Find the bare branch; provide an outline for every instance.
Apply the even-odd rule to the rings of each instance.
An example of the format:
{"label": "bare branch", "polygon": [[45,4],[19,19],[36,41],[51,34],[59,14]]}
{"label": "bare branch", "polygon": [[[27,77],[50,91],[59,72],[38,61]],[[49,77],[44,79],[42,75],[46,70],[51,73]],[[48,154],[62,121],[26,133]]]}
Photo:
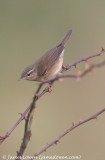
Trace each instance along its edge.
{"label": "bare branch", "polygon": [[[48,91],[46,90],[45,90],[40,94],[37,96],[37,95],[39,92],[42,86],[42,85],[41,83],[38,87],[37,91],[35,93],[32,101],[25,111],[22,113],[21,112],[21,117],[19,119],[13,126],[5,135],[5,136],[0,138],[0,144],[3,143],[3,142],[6,138],[10,136],[10,135],[22,120],[26,118],[25,117],[33,105],[34,105],[35,101],[39,99],[40,97],[41,99],[41,95],[42,96]],[[43,93],[43,94],[42,95],[42,93]]]}
{"label": "bare branch", "polygon": [[32,156],[29,157],[34,157],[34,158],[42,153],[55,144],[58,144],[56,143],[60,141],[60,139],[61,139],[66,135],[72,131],[74,129],[87,122],[93,119],[97,119],[98,116],[104,112],[105,112],[105,108],[102,109],[93,115],[83,120],[79,121],[76,123],[72,123],[72,126],[68,129],[64,131],[64,132],[59,135],[61,136],[59,136],[53,140],[53,141],[46,145],[39,151]]}
{"label": "bare branch", "polygon": [[24,113],[22,113],[20,118],[19,119],[13,126],[5,135],[4,137],[6,137],[0,141],[0,145],[8,136],[9,138],[9,136],[14,130],[22,120],[23,120],[30,109],[31,107],[31,103],[26,110],[25,109]]}
{"label": "bare branch", "polygon": [[[48,85],[39,95],[39,93],[42,88],[42,86],[46,83],[52,83],[57,80],[61,78],[76,78],[74,79],[85,76],[86,74],[92,70],[92,68],[99,67],[100,67],[105,64],[105,62],[101,62],[100,64],[96,64],[90,65],[90,67],[86,70],[84,70],[84,72],[80,74],[62,74],[64,72],[70,68],[70,67],[75,66],[79,63],[95,57],[100,55],[105,52],[105,51],[103,48],[102,51],[98,53],[94,54],[90,56],[79,60],[71,64],[69,64],[66,66],[66,70],[64,69],[63,68],[61,74],[58,74],[58,75],[49,81],[44,81],[40,84],[39,84],[38,88],[35,93],[31,103],[26,110],[22,113],[20,118],[19,119],[8,132],[8,133],[4,134],[6,135],[2,137],[0,137],[0,145],[7,137],[11,136],[10,135],[23,119],[25,119],[26,121],[25,126],[24,136],[23,139],[19,152],[17,152],[17,156],[22,155],[23,155],[23,154],[30,139],[31,133],[31,125],[34,111],[35,107],[35,105],[36,101],[40,98],[45,94],[48,92],[50,92],[50,87],[52,87]],[[27,114],[27,118],[26,119],[25,118]]]}
{"label": "bare branch", "polygon": [[[34,112],[36,105],[35,105],[37,100],[41,97],[46,93],[49,92],[49,86],[44,89],[41,94],[38,95],[38,94],[41,89],[43,85],[42,83],[40,84],[39,85],[39,86],[37,90],[38,91],[36,91],[31,104],[30,110],[27,116],[25,123],[24,137],[23,138],[19,151],[17,151],[17,157],[18,157],[22,156],[30,140],[31,134],[31,126]],[[18,160],[20,160],[20,158],[15,159]]]}
{"label": "bare branch", "polygon": [[99,52],[85,58],[78,60],[77,61],[67,65],[66,67],[69,69],[70,68],[73,66],[75,66],[80,63],[83,62],[85,62],[90,59],[101,55],[101,54],[105,53],[105,49],[101,48],[103,49]]}

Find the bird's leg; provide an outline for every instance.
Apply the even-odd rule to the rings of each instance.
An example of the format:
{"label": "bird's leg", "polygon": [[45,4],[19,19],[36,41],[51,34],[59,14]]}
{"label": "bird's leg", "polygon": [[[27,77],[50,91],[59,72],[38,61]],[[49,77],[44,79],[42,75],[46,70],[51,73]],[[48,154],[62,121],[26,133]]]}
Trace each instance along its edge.
{"label": "bird's leg", "polygon": [[68,67],[67,66],[63,64],[62,67],[63,70],[68,70]]}

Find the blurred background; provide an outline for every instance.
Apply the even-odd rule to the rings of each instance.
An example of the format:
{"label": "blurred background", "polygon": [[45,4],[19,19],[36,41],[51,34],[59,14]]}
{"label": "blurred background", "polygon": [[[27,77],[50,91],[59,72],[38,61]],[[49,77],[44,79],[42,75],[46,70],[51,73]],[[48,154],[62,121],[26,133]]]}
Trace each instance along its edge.
{"label": "blurred background", "polygon": [[[103,46],[105,48],[105,0],[35,0],[0,0],[0,76],[0,135],[3,136],[13,125],[19,118],[19,113],[24,111],[27,108],[31,101],[34,93],[37,88],[37,84],[35,82],[23,81],[17,81],[21,73],[24,68],[33,62],[45,52],[55,46],[61,41],[68,29],[72,28],[73,32],[72,35],[66,46],[64,61],[64,64],[72,63],[77,60],[93,54],[99,52]],[[32,135],[31,140],[26,150],[25,155],[32,155],[58,136],[65,130],[70,127],[72,123],[88,117],[105,107],[105,65],[101,68],[95,70],[78,82],[73,79],[66,79],[61,82],[56,82],[51,93],[43,96],[37,103],[37,109],[36,109],[32,125]],[[77,128],[69,134],[64,137],[60,142],[49,149],[41,155],[61,155],[65,156],[76,155],[81,155],[81,160],[105,160],[105,113],[101,114],[97,120],[93,120]],[[0,152],[0,156],[5,155],[10,155],[15,156],[17,151],[18,151],[22,140],[24,128],[24,122],[23,120],[7,140],[1,145]],[[80,63],[75,70],[74,66],[68,73],[76,73],[79,71],[84,69],[85,63]],[[99,57],[89,60],[93,63],[96,62],[100,62],[105,59],[105,53]]]}

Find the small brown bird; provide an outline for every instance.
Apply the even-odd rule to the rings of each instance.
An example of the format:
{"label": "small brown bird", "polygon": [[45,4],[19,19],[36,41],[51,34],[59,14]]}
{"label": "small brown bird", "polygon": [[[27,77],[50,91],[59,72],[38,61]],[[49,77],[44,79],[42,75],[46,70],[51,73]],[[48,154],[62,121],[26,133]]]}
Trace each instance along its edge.
{"label": "small brown bird", "polygon": [[53,48],[45,53],[44,55],[35,62],[29,66],[25,68],[21,75],[20,79],[23,79],[32,81],[36,81],[41,82],[45,80],[49,80],[55,76],[61,71],[63,64],[63,58],[65,45],[69,38],[72,32],[72,30],[69,30],[62,41],[61,42],[61,43],[54,48]]}

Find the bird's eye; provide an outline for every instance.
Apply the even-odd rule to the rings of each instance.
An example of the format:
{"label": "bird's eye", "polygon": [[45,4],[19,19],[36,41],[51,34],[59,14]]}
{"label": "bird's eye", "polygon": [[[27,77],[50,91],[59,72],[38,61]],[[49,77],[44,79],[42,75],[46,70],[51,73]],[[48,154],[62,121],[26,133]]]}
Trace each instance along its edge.
{"label": "bird's eye", "polygon": [[30,73],[27,73],[27,76],[30,76]]}

